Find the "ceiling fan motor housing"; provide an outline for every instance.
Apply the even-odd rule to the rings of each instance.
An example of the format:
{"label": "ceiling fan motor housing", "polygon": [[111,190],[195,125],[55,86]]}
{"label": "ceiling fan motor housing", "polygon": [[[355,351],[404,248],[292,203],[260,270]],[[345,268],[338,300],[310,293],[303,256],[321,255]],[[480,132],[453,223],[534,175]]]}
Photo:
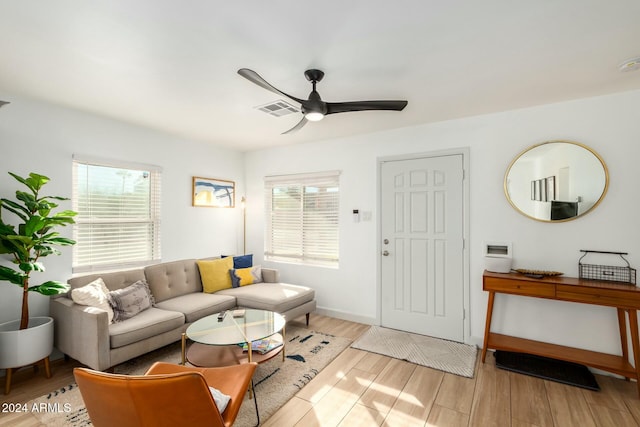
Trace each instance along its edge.
{"label": "ceiling fan motor housing", "polygon": [[319,82],[323,79],[324,75],[324,72],[320,70],[316,69],[309,69],[304,72],[304,74],[307,80],[311,82]]}

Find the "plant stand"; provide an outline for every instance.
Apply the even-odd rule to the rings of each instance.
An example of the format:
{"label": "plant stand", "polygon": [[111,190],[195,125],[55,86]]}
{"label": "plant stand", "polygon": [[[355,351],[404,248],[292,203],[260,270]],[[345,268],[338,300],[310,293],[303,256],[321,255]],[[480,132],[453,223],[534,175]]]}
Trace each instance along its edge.
{"label": "plant stand", "polygon": [[19,369],[30,366],[37,368],[40,363],[44,362],[46,377],[51,378],[49,357],[53,349],[53,338],[54,328],[53,317],[31,317],[27,329],[19,330],[19,320],[12,321],[0,324],[0,369],[6,369],[5,394],[10,392],[12,376]]}
{"label": "plant stand", "polygon": [[[38,371],[39,366],[38,366],[40,362],[44,362],[46,378],[50,379],[52,375],[51,373],[49,355],[43,359],[34,363],[33,365],[34,373]],[[6,368],[5,391],[5,395],[8,395],[10,393],[12,376],[14,372],[22,368],[23,367],[17,368]]]}

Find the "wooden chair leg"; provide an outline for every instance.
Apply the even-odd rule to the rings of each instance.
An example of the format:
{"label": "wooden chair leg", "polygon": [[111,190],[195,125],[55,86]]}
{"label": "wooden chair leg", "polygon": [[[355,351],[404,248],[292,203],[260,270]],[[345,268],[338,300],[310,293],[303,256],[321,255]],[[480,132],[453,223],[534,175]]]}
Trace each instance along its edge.
{"label": "wooden chair leg", "polygon": [[306,313],[306,326],[309,326],[310,314],[311,313]]}
{"label": "wooden chair leg", "polygon": [[11,386],[11,382],[12,378],[13,368],[7,368],[6,370],[5,389],[5,395],[8,395],[10,391]]}

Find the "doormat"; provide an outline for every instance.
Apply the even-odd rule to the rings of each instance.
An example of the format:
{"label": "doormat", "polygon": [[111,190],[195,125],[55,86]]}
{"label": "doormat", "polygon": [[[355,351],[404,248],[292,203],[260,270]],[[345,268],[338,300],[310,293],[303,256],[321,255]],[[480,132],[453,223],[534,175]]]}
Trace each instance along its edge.
{"label": "doormat", "polygon": [[[286,332],[286,357],[283,363],[281,354],[258,366],[253,376],[261,422],[265,421],[307,384],[351,343],[350,339],[326,334],[288,325]],[[91,423],[78,387],[75,383],[26,403],[28,407],[39,407],[43,404],[49,408],[59,408],[59,410],[47,412],[31,412],[46,427],[90,426]],[[181,359],[181,343],[177,342],[116,366],[114,373],[132,375],[142,375],[156,360],[178,364]],[[233,427],[247,427],[256,425],[255,403],[246,396]]]}
{"label": "doormat", "polygon": [[539,356],[522,353],[503,351],[495,351],[496,367],[506,370],[583,388],[595,391],[599,391],[600,389],[595,377],[586,366],[580,364]]}
{"label": "doormat", "polygon": [[477,346],[469,345],[422,335],[377,326],[373,326],[350,347],[384,355],[468,378],[473,378],[475,370],[477,351]]}

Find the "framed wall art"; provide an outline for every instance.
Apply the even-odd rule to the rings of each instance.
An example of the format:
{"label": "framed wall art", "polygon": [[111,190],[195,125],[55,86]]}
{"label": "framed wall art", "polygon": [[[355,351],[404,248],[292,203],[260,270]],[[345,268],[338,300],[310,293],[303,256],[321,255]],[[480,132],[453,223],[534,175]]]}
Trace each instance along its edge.
{"label": "framed wall art", "polygon": [[555,176],[551,176],[547,178],[546,177],[547,183],[547,189],[548,201],[552,201],[556,200],[555,187]]}
{"label": "framed wall art", "polygon": [[235,207],[235,182],[226,180],[210,178],[197,177],[193,177],[192,188],[192,205],[196,207],[222,207],[231,208]]}

